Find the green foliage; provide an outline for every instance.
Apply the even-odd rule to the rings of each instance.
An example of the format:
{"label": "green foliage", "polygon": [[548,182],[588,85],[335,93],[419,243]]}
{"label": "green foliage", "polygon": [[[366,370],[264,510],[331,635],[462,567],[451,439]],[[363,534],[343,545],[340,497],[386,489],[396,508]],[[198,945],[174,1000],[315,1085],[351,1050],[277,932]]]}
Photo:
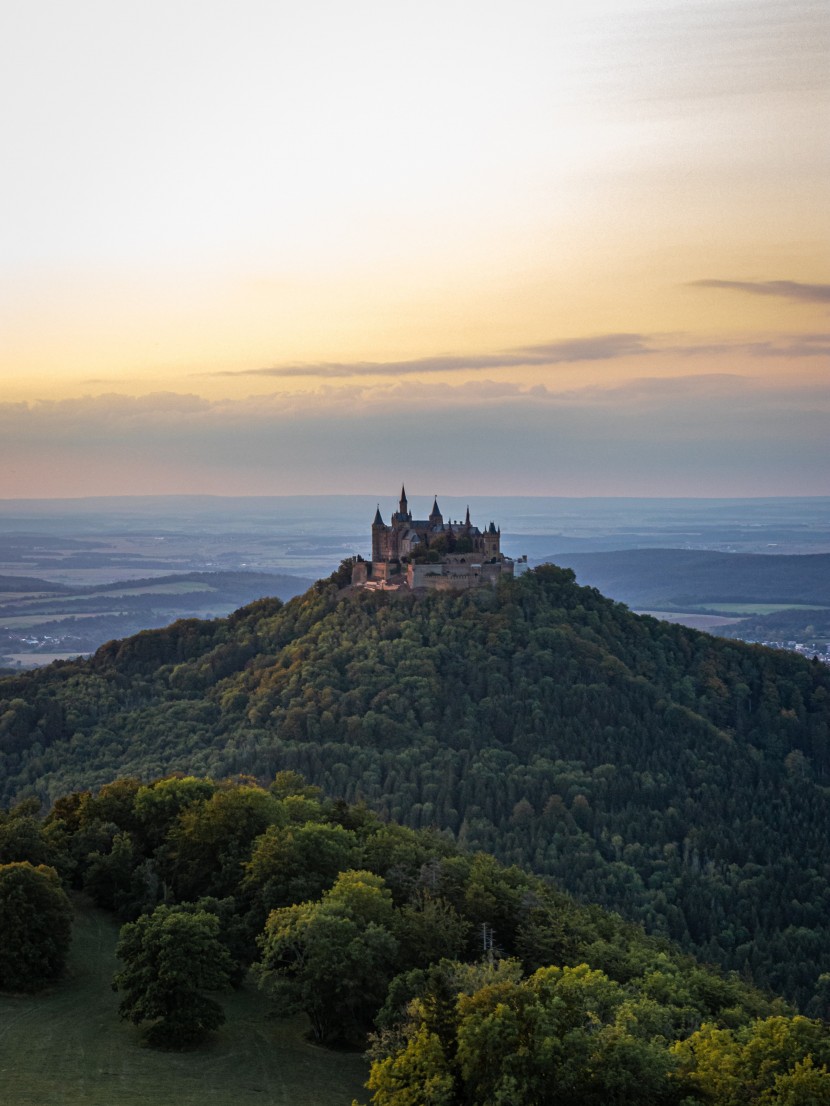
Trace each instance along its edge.
{"label": "green foliage", "polygon": [[425,999],[413,1001],[399,1037],[385,1055],[382,1041],[368,1083],[374,1106],[398,1106],[415,1101],[420,1082],[438,1088],[436,1101],[484,1106],[507,1106],[518,1102],[535,1106],[554,1101],[563,1106],[604,1106],[615,1103],[667,1104],[680,1102],[684,1087],[671,1077],[675,1064],[664,1039],[653,1031],[653,1003],[625,990],[602,973],[581,965],[573,968],[542,968],[527,980],[504,972],[479,980],[476,989],[458,990],[451,1011],[445,999],[441,1022],[436,1019],[436,1006]]}
{"label": "green foliage", "polygon": [[676,1043],[671,1050],[680,1062],[680,1071],[705,1101],[714,1101],[720,1106],[820,1106],[830,1103],[830,1030],[827,1025],[798,1016],[793,1018],[778,1016],[756,1021],[735,1031],[706,1024],[687,1039]]}
{"label": "green foliage", "polygon": [[[632,615],[589,588],[576,587],[571,573],[548,566],[494,590],[423,597],[370,593],[342,596],[330,583],[284,605],[263,601],[218,624],[189,622],[105,648],[90,661],[0,682],[0,771],[9,799],[29,789],[97,788],[122,770],[149,780],[171,770],[271,778],[277,770],[298,773],[350,804],[361,798],[383,816],[416,830],[440,826],[468,850],[484,850],[554,878],[585,900],[601,902],[709,960],[787,994],[813,1015],[830,1015],[820,975],[830,973],[830,875],[823,860],[830,828],[830,673],[820,665]],[[175,851],[156,852],[185,808],[166,804],[143,796],[134,826],[125,826],[148,866],[132,888],[119,890],[128,912],[186,893]],[[523,954],[540,964],[570,954],[566,938],[537,911],[520,918]],[[321,804],[314,796],[277,794],[291,825],[320,819]],[[91,851],[108,856],[114,837],[104,818],[87,820]],[[236,863],[247,864],[248,843],[229,853],[213,893],[225,898]],[[391,868],[382,872],[398,904],[411,890]],[[491,916],[497,943],[520,938]],[[210,788],[194,801],[192,846],[196,850],[196,807],[210,797]],[[71,861],[83,868],[86,854],[77,847]],[[277,887],[259,910],[281,901]]]}
{"label": "green foliage", "polygon": [[354,835],[338,824],[310,822],[301,825],[271,826],[258,840],[247,866],[242,888],[251,896],[261,915],[259,921],[261,926],[271,909],[319,897],[323,891],[330,887],[339,873],[358,864],[362,850]]}
{"label": "green foliage", "polygon": [[201,1106],[347,1106],[360,1093],[369,1068],[359,1053],[324,1050],[305,1039],[305,1019],[270,1019],[265,996],[248,984],[222,998],[227,1020],[205,1050],[196,1054],[138,1047],[137,1035],[116,1016],[117,997],[112,990],[118,927],[105,913],[79,901],[66,971],[60,983],[37,995],[0,995],[0,1024],[2,1028],[0,1094],[4,1106]]}
{"label": "green foliage", "polygon": [[32,866],[28,861],[0,864],[0,989],[11,991],[35,991],[63,973],[71,935],[72,907],[55,870],[45,865]]}
{"label": "green foliage", "polygon": [[[144,1027],[150,1042],[174,1048],[194,1043],[222,1022],[222,1010],[208,992],[229,982],[239,987],[259,946],[256,974],[281,1013],[303,1012],[318,1042],[360,1044],[375,1026],[373,1087],[377,1102],[481,1102],[534,1101],[553,1080],[566,1104],[569,1084],[581,1085],[592,1102],[673,1102],[675,1093],[702,1093],[690,1070],[672,1084],[668,1074],[685,1063],[668,1045],[684,1041],[706,1023],[739,1036],[753,1020],[787,1013],[783,1004],[768,1001],[735,976],[724,977],[692,962],[618,917],[584,906],[518,866],[505,866],[490,856],[460,852],[446,835],[381,823],[364,805],[328,800],[295,776],[283,776],[270,788],[249,781],[164,780],[139,787],[119,780],[95,795],[85,792],[63,798],[42,822],[28,803],[16,809],[14,817],[33,819],[34,831],[58,835],[79,884],[118,911],[141,915],[123,929],[119,949],[124,965],[116,977],[123,1016]],[[793,1048],[793,1064],[775,1073],[790,1098],[822,1083],[822,1054]],[[142,813],[149,807],[160,811],[156,826]]]}
{"label": "green foliage", "polygon": [[147,1022],[146,1037],[152,1045],[177,1048],[197,1043],[224,1023],[224,1013],[220,1005],[202,993],[222,989],[228,985],[232,966],[229,954],[219,940],[219,918],[203,910],[191,912],[180,908],[160,906],[152,913],[122,927],[117,953],[125,967],[115,975],[113,986],[123,994],[118,1010],[122,1017],[137,1025]]}
{"label": "green foliage", "polygon": [[373,1106],[407,1106],[418,1101],[419,1087],[430,1087],[428,1101],[464,1106],[541,1106],[554,1101],[560,1106],[605,1106],[609,1104],[753,1106],[819,1106],[830,1101],[830,1031],[826,1025],[800,1017],[776,1016],[744,1025],[736,1031],[708,1025],[672,1045],[664,1012],[639,983],[623,985],[586,966],[542,968],[526,979],[503,972],[475,976],[446,962],[420,979],[420,996],[410,1003],[397,1027],[387,1029],[375,1040],[369,1083]]}
{"label": "green foliage", "polygon": [[398,954],[398,944],[391,930],[394,921],[391,895],[380,877],[363,870],[343,873],[318,903],[307,902],[272,911],[260,943],[262,956],[257,968],[261,981],[285,1010],[302,1010],[309,1016],[316,1039],[325,1042],[361,1040],[384,996]]}
{"label": "green foliage", "polygon": [[170,884],[180,900],[206,894],[222,897],[233,893],[238,886],[243,866],[248,861],[253,843],[270,827],[284,823],[287,816],[279,800],[258,786],[238,786],[215,791],[206,801],[190,806],[181,813],[168,835],[166,858]]}

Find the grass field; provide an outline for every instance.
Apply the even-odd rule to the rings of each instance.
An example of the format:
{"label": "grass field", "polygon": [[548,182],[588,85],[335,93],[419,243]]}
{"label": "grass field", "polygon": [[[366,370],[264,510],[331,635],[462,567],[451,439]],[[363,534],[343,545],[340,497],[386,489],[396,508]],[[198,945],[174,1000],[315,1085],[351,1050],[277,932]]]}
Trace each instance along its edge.
{"label": "grass field", "polygon": [[0,628],[12,630],[28,629],[44,625],[46,623],[56,623],[65,622],[71,619],[78,620],[109,617],[117,616],[120,612],[116,610],[94,612],[48,613],[35,615],[0,617]]}
{"label": "grass field", "polygon": [[708,603],[701,606],[700,610],[713,611],[725,614],[746,615],[767,615],[792,610],[802,610],[806,611],[817,610],[825,610],[829,608],[816,604],[800,604],[748,603],[728,602],[726,603]]}
{"label": "grass field", "polygon": [[304,1040],[302,1021],[267,1019],[267,1002],[251,987],[222,997],[228,1021],[207,1046],[185,1053],[166,1053],[142,1047],[139,1031],[117,1018],[118,997],[109,987],[116,964],[114,950],[118,929],[104,912],[82,907],[78,915],[67,978],[48,993],[32,997],[0,996],[0,1103],[4,1106],[250,1106],[349,1106],[354,1097],[367,1101],[362,1085],[368,1069],[361,1055],[329,1052]]}
{"label": "grass field", "polygon": [[638,610],[633,613],[651,616],[660,620],[675,622],[693,629],[698,629],[706,631],[715,631],[720,627],[737,624],[742,620],[735,616],[704,614],[693,611]]}
{"label": "grass field", "polygon": [[39,653],[8,653],[3,655],[4,659],[25,668],[39,667],[50,664],[57,660],[71,660],[89,655],[89,652],[66,651],[62,652]]}
{"label": "grass field", "polygon": [[217,593],[218,589],[205,583],[193,581],[181,581],[176,583],[161,583],[114,590],[110,588],[98,593],[93,593],[94,597],[116,597],[146,594],[180,595],[204,593]]}

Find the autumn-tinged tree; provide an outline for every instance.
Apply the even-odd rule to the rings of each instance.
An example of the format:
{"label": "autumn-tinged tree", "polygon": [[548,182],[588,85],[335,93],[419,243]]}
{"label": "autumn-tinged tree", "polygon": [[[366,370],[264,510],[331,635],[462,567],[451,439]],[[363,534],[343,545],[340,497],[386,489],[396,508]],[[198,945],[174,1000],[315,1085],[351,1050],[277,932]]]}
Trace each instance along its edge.
{"label": "autumn-tinged tree", "polygon": [[29,991],[36,990],[62,974],[70,942],[72,913],[71,905],[55,870],[45,865],[34,866],[26,861],[0,865],[0,989],[14,991]]}
{"label": "autumn-tinged tree", "polygon": [[830,1102],[830,1029],[820,1022],[800,1016],[793,1017],[775,1016],[754,1022],[737,1030],[719,1028],[711,1024],[705,1024],[687,1039],[676,1043],[672,1050],[680,1062],[680,1070],[705,1101],[714,1101],[720,1106],[828,1106]]}
{"label": "autumn-tinged tree", "polygon": [[233,965],[227,950],[219,939],[220,922],[216,915],[207,912],[160,906],[150,915],[145,915],[122,928],[117,954],[125,966],[114,978],[114,987],[123,995],[119,1008],[122,1017],[137,1025],[147,1022],[146,1037],[150,1043],[162,1047],[179,1047],[197,1043],[224,1022],[224,1013],[220,1005],[202,992],[222,989],[228,985]]}
{"label": "autumn-tinged tree", "polygon": [[[684,1085],[671,1077],[675,1063],[662,1036],[653,1032],[654,1003],[631,995],[605,975],[586,966],[541,969],[522,981],[508,961],[501,969],[479,967],[477,981],[469,966],[456,965],[456,996],[454,1004],[434,1003],[436,979],[429,981],[422,995],[411,1003],[406,1023],[388,1036],[390,1046],[384,1051],[383,1034],[379,1040],[369,1082],[373,1106],[414,1106],[416,1102],[473,1106],[546,1106],[554,1101],[558,1106],[671,1106],[684,1098]],[[451,965],[446,961],[442,972],[452,981]],[[417,1097],[425,1087],[432,1097]]]}

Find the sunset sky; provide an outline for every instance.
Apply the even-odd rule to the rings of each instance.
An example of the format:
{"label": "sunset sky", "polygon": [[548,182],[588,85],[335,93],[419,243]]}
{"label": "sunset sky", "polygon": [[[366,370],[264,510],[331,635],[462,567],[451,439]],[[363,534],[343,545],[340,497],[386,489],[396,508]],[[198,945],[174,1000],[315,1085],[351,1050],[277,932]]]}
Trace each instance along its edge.
{"label": "sunset sky", "polygon": [[476,0],[330,0],[8,0],[0,6],[0,199],[0,497],[189,493],[390,492],[404,479],[414,493],[596,495],[830,495],[830,94],[830,11],[825,0]]}

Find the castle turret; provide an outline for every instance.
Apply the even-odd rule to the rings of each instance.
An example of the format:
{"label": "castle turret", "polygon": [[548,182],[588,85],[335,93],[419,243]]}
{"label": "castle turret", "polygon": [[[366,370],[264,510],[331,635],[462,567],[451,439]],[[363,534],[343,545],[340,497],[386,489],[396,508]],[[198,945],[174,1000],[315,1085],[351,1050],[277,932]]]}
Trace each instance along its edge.
{"label": "castle turret", "polygon": [[432,510],[429,516],[429,521],[433,527],[437,527],[443,525],[443,518],[437,502],[437,494],[434,499]]}
{"label": "castle turret", "polygon": [[380,561],[384,559],[388,548],[387,529],[383,521],[378,505],[372,525],[372,561]]}

